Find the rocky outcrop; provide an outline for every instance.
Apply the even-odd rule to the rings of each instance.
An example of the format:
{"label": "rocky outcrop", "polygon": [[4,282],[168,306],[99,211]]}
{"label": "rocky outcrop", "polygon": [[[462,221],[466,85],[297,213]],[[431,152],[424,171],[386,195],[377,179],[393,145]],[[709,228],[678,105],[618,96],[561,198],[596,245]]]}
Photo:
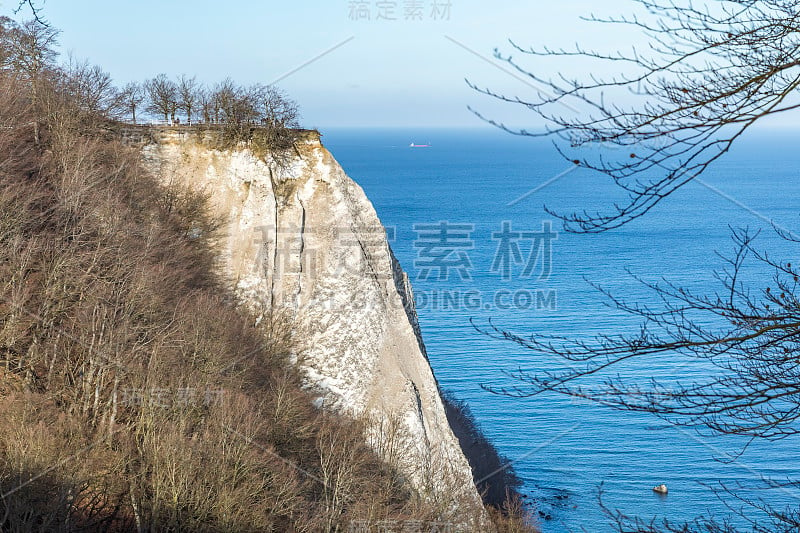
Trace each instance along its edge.
{"label": "rocky outcrop", "polygon": [[224,266],[244,301],[258,309],[270,309],[290,316],[304,348],[298,359],[318,397],[319,406],[367,420],[372,446],[397,469],[424,498],[440,503],[444,515],[457,510],[462,524],[483,520],[482,504],[472,481],[471,469],[448,423],[438,385],[429,365],[419,330],[410,283],[391,250],[376,212],[360,187],[349,178],[313,132],[306,133],[297,145],[297,156],[279,165],[269,158],[258,158],[249,149],[214,150],[183,129],[161,130],[143,149],[147,161],[166,180],[177,179],[209,192],[214,208],[225,219]]}

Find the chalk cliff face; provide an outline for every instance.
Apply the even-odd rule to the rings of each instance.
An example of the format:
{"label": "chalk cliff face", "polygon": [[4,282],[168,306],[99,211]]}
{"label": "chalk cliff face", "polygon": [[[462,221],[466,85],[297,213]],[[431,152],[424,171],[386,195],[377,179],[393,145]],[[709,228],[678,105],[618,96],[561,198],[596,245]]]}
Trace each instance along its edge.
{"label": "chalk cliff face", "polygon": [[322,407],[367,420],[373,447],[400,471],[423,497],[441,503],[444,515],[457,509],[462,519],[469,513],[482,522],[482,509],[468,463],[448,423],[437,383],[427,360],[419,330],[409,280],[392,253],[376,212],[360,187],[347,176],[316,135],[308,132],[298,144],[298,156],[279,166],[267,156],[266,161],[245,149],[214,151],[185,132],[169,131],[157,134],[157,142],[144,146],[145,159],[165,179],[177,179],[209,193],[215,209],[225,219],[224,266],[244,301],[256,309],[271,309],[289,316],[304,349],[298,358]]}

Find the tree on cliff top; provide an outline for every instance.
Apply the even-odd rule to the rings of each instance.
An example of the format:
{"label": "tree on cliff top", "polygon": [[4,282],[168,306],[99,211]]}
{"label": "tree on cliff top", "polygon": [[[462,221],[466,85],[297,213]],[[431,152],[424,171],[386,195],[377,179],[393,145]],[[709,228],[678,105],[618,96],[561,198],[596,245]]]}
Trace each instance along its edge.
{"label": "tree on cliff top", "polygon": [[144,101],[146,97],[143,86],[136,82],[130,82],[124,86],[120,92],[120,97],[122,105],[126,111],[130,112],[133,124],[137,124],[136,112]]}
{"label": "tree on cliff top", "polygon": [[85,61],[77,61],[71,58],[69,63],[62,70],[62,84],[72,100],[76,102],[85,113],[105,118],[111,118],[121,115],[120,111],[125,107],[121,93],[115,86],[110,74],[97,65],[91,65]]}
{"label": "tree on cliff top", "polygon": [[[577,47],[573,50],[531,49],[511,43],[515,51],[532,60],[579,61],[585,73],[586,63],[599,62],[623,72],[607,79],[543,78],[544,68],[527,66],[514,57],[497,53],[497,57],[546,88],[532,101],[472,86],[477,90],[533,111],[549,125],[544,133],[516,130],[490,120],[493,124],[519,135],[555,137],[567,145],[558,149],[572,163],[608,176],[627,193],[627,201],[603,213],[552,213],[562,219],[567,230],[590,233],[614,229],[647,213],[654,205],[704,172],[736,143],[752,125],[768,116],[793,111],[800,105],[800,4],[793,0],[717,0],[701,7],[682,0],[635,0],[646,12],[642,17],[612,19],[588,18],[596,23],[642,30],[649,40],[646,53],[607,53]],[[548,391],[585,398],[620,409],[649,412],[677,424],[708,428],[718,434],[737,434],[759,439],[779,439],[800,436],[800,317],[799,268],[761,253],[753,245],[753,235],[738,229],[733,234],[738,249],[720,276],[724,290],[716,296],[697,295],[673,285],[648,284],[660,306],[635,305],[607,293],[614,305],[644,321],[639,334],[599,337],[591,342],[539,335],[521,336],[491,325],[483,330],[489,335],[517,343],[539,354],[556,356],[578,370],[513,373],[519,386],[490,390],[522,398]],[[657,384],[643,388],[616,375],[600,386],[582,386],[588,378],[608,375],[630,359],[642,361],[678,353],[698,360],[720,371],[700,382]],[[780,509],[741,497],[745,509],[759,508],[766,519],[751,523],[755,531],[797,531],[800,526],[800,507]],[[774,272],[771,287],[752,290],[743,285],[739,273],[748,255]],[[669,531],[736,531],[732,526],[701,519],[689,525],[663,525]],[[652,532],[662,528],[610,512],[621,531]],[[769,488],[800,487],[800,481],[764,481]],[[611,146],[622,150],[595,150],[576,157],[575,150]],[[727,326],[717,330],[707,325],[720,320]],[[586,112],[565,115],[561,106]],[[778,231],[789,242],[798,242],[792,235]]]}
{"label": "tree on cliff top", "polygon": [[145,82],[144,86],[148,96],[148,110],[153,113],[159,115],[163,115],[165,121],[169,121],[172,116],[174,119],[174,113],[177,107],[178,97],[178,89],[175,83],[164,74],[160,74],[154,78]]}
{"label": "tree on cliff top", "polygon": [[177,89],[178,103],[178,107],[185,112],[188,124],[192,124],[192,114],[196,109],[199,98],[199,92],[200,88],[194,76],[190,77],[185,75],[181,75],[178,80]]}

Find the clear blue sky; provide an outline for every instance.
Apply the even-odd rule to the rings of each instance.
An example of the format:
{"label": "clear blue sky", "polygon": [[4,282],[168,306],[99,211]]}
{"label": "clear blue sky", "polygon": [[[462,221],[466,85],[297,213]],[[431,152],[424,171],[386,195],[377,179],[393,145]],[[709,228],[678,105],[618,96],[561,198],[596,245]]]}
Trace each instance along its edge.
{"label": "clear blue sky", "polygon": [[[465,76],[483,86],[525,98],[536,90],[497,67],[504,64],[491,58],[495,46],[509,52],[508,38],[525,45],[573,47],[576,42],[609,50],[627,49],[642,37],[612,27],[579,20],[590,13],[615,16],[635,9],[633,0],[565,0],[561,2],[491,0],[320,0],[268,1],[146,0],[109,2],[96,0],[38,0],[45,17],[61,31],[62,51],[103,66],[121,84],[131,80],[143,80],[159,73],[196,75],[203,82],[212,83],[228,76],[242,83],[275,81],[300,103],[304,126],[325,128],[346,126],[479,127],[483,124],[466,109],[468,104],[491,116],[519,126],[536,126],[534,115],[520,107],[503,104],[469,90],[464,81]],[[0,14],[10,14],[18,0],[0,0]],[[558,75],[558,65],[551,62],[545,75]]]}
{"label": "clear blue sky", "polygon": [[[464,77],[496,89],[523,96],[534,90],[453,42],[447,36],[488,59],[496,46],[507,48],[508,37],[533,46],[548,43],[568,46],[590,38],[611,46],[616,44],[595,25],[579,21],[579,17],[601,9],[610,15],[626,12],[631,0],[613,0],[603,3],[579,0],[554,3],[499,0],[410,0],[353,2],[349,0],[264,1],[148,0],[110,2],[95,0],[39,0],[45,17],[61,31],[62,50],[105,67],[119,83],[151,77],[159,73],[196,75],[202,81],[213,82],[228,76],[243,83],[273,81],[349,38],[353,39],[280,81],[279,85],[300,102],[304,125],[321,127],[342,126],[480,126],[481,122],[466,110],[468,103],[496,116],[524,124],[533,119],[514,106],[500,106],[466,88]],[[0,13],[9,15],[17,0],[0,0]],[[360,4],[371,19],[353,20]],[[421,20],[414,20],[414,4],[421,6]],[[379,13],[381,4],[395,8]],[[440,11],[434,16],[435,3]]]}

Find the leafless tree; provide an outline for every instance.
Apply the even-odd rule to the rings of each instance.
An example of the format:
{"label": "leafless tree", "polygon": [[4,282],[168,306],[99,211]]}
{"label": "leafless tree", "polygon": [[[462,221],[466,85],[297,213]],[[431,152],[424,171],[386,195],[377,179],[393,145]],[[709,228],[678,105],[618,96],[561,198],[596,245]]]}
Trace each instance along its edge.
{"label": "leafless tree", "polygon": [[64,70],[64,80],[65,88],[72,100],[78,103],[85,112],[106,117],[116,116],[122,105],[122,100],[119,92],[114,85],[110,74],[98,66],[89,65],[87,61],[82,62],[71,60]]}
{"label": "leafless tree", "polygon": [[178,100],[178,90],[176,84],[172,81],[164,74],[161,74],[146,82],[144,86],[148,99],[148,110],[153,113],[159,115],[163,115],[165,122],[169,122],[170,118],[174,119]]}
{"label": "leafless tree", "polygon": [[230,119],[234,105],[233,103],[238,95],[239,88],[232,80],[228,78],[216,84],[211,91],[211,99],[214,110],[214,119],[216,123],[226,122]]}
{"label": "leafless tree", "polygon": [[186,115],[188,124],[192,124],[192,112],[196,110],[199,98],[198,97],[199,86],[195,77],[188,77],[185,75],[181,75],[178,81],[177,87],[178,101],[178,108],[184,111]]}
{"label": "leafless tree", "polygon": [[[32,20],[18,24],[14,24],[5,33],[6,49],[8,53],[8,65],[12,72],[21,77],[28,83],[31,89],[30,96],[33,108],[37,110],[40,106],[42,78],[46,70],[52,68],[55,64],[57,39],[59,32],[37,20]],[[40,144],[40,118],[38,114],[34,119],[34,135],[36,144]]]}
{"label": "leafless tree", "polygon": [[144,88],[138,82],[130,82],[124,86],[120,93],[122,103],[126,110],[131,113],[133,123],[136,124],[137,120],[136,115],[136,111],[145,100],[146,97]]}
{"label": "leafless tree", "polygon": [[254,96],[258,101],[260,108],[264,123],[272,127],[287,128],[294,128],[298,127],[298,123],[299,113],[297,103],[292,100],[282,91],[273,85],[267,86],[255,86],[253,90]]}
{"label": "leafless tree", "polygon": [[282,91],[274,86],[255,85],[249,89],[250,98],[256,106],[261,125],[259,142],[265,145],[273,155],[273,160],[280,165],[286,163],[294,154],[292,150],[296,139],[296,130],[299,126],[299,110],[296,102],[291,99]]}
{"label": "leafless tree", "polygon": [[209,124],[214,121],[214,109],[212,93],[204,86],[199,86],[197,90],[197,103],[198,109],[204,123]]}
{"label": "leafless tree", "polygon": [[38,78],[47,69],[55,65],[57,40],[59,32],[34,20],[17,24],[11,23],[4,33],[7,38],[8,61],[14,71],[29,81]]}
{"label": "leafless tree", "polygon": [[[580,61],[585,73],[587,60],[611,64],[623,72],[608,79],[545,78],[541,66],[531,67],[511,55],[496,54],[530,79],[546,88],[531,101],[472,86],[485,93],[532,110],[550,124],[544,132],[519,131],[491,120],[496,125],[519,135],[552,136],[565,142],[558,148],[569,161],[608,176],[628,194],[628,202],[613,206],[608,214],[576,213],[561,216],[568,230],[591,233],[613,229],[647,213],[658,202],[708,169],[755,123],[765,117],[797,109],[800,83],[800,3],[787,0],[719,0],[700,7],[678,0],[636,0],[646,13],[640,17],[612,19],[588,18],[598,24],[620,25],[641,29],[650,40],[647,52],[607,53],[578,47],[573,50],[531,49],[512,43],[515,51],[533,60]],[[516,386],[487,388],[492,391],[522,398],[550,391],[588,399],[620,409],[652,413],[673,423],[756,439],[796,438],[800,432],[800,296],[798,289],[799,269],[786,261],[777,260],[755,248],[751,231],[733,230],[735,250],[719,277],[723,287],[714,295],[697,294],[667,282],[653,283],[638,280],[651,290],[657,305],[634,304],[599,287],[616,307],[641,319],[642,327],[636,334],[604,335],[589,341],[541,334],[518,335],[494,324],[478,327],[488,335],[516,343],[535,352],[569,363],[566,371],[512,372]],[[637,383],[618,377],[623,364],[666,357],[679,361],[695,361],[711,369],[706,379],[691,382],[661,382]],[[759,509],[764,520],[748,520],[756,531],[797,531],[800,506],[780,511],[763,502],[741,499],[747,510]],[[655,526],[610,512],[622,531],[735,531],[735,527],[703,519],[692,524]],[[743,283],[741,273],[747,259],[753,259],[774,274],[771,281],[753,290]],[[576,150],[611,145],[623,150],[586,150],[575,156]],[[799,242],[786,231],[776,230],[787,242]],[[800,488],[800,480],[791,480],[782,485]],[[578,112],[566,116],[563,105]]]}
{"label": "leafless tree", "polygon": [[233,126],[242,127],[256,123],[258,120],[258,115],[257,104],[251,92],[229,79],[225,79],[216,86],[214,92],[220,111],[220,121],[226,124]]}

